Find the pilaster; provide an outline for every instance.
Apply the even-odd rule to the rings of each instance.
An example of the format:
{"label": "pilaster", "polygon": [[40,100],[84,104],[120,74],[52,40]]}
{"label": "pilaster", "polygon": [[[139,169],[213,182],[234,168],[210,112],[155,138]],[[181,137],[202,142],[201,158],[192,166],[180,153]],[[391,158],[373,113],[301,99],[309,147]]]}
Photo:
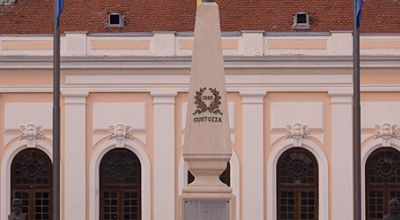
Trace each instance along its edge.
{"label": "pilaster", "polygon": [[264,126],[263,128],[264,120],[264,97],[267,91],[260,89],[262,90],[252,90],[240,91],[240,95],[242,96],[243,114],[243,174],[243,191],[242,195],[243,213],[243,219],[264,220],[264,142]]}
{"label": "pilaster", "polygon": [[332,220],[353,219],[353,173],[352,169],[353,165],[352,130],[352,94],[349,92],[329,92],[331,99],[331,168],[331,181]]}
{"label": "pilaster", "polygon": [[153,97],[153,143],[153,164],[154,170],[153,181],[153,200],[154,208],[153,219],[155,220],[168,219],[175,219],[175,163],[175,113],[174,109],[176,92],[170,91],[153,91],[151,93]]}
{"label": "pilaster", "polygon": [[62,95],[64,98],[64,148],[64,177],[63,175],[64,183],[63,203],[64,211],[64,219],[86,219],[87,215],[86,202],[86,98],[89,92],[85,91],[63,91]]}

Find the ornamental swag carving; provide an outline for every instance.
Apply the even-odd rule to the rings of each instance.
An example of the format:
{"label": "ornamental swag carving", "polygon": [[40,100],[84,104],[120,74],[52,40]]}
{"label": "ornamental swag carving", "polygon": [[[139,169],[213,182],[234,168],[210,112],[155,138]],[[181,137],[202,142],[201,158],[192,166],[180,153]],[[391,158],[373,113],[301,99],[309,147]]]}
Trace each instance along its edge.
{"label": "ornamental swag carving", "polygon": [[30,148],[35,147],[37,143],[38,140],[42,139],[44,135],[44,131],[42,128],[42,126],[36,126],[33,124],[27,124],[29,125],[21,126],[20,128],[20,132],[21,132],[20,136],[20,140],[26,140],[27,142],[27,147]]}
{"label": "ornamental swag carving", "polygon": [[133,134],[133,130],[130,126],[126,126],[122,124],[118,124],[114,126],[109,126],[110,138],[112,140],[114,139],[116,142],[116,146],[119,147],[123,147],[125,146],[125,142],[126,140],[131,138]]}
{"label": "ornamental swag carving", "polygon": [[309,129],[307,125],[303,125],[300,123],[295,123],[292,125],[287,125],[287,131],[286,138],[288,139],[292,139],[293,141],[293,146],[299,147],[303,145],[303,140],[305,139],[309,139],[310,137],[310,133]]}
{"label": "ornamental swag carving", "polygon": [[394,139],[399,139],[400,129],[397,125],[392,125],[389,123],[385,123],[381,125],[375,125],[376,131],[377,132],[375,136],[376,139],[380,139],[382,146],[387,147],[391,146],[392,143]]}

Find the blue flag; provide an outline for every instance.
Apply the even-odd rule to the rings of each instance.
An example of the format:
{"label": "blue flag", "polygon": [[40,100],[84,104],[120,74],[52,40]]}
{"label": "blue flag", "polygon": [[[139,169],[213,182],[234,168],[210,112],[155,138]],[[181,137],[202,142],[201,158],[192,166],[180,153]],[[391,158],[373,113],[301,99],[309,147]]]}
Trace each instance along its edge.
{"label": "blue flag", "polygon": [[56,10],[55,14],[57,19],[57,28],[59,25],[59,20],[61,13],[63,10],[64,4],[64,0],[56,0]]}
{"label": "blue flag", "polygon": [[360,26],[361,19],[361,15],[363,3],[364,0],[357,0],[356,11],[357,19],[356,23],[357,21],[357,28],[361,27]]}

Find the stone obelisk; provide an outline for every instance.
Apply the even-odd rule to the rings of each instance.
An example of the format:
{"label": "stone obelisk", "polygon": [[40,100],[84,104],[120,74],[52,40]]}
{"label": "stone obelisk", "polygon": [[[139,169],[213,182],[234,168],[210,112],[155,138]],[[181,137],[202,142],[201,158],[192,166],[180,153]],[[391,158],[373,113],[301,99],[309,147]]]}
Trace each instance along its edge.
{"label": "stone obelisk", "polygon": [[[231,188],[222,183],[219,178],[220,174],[224,171],[231,156],[232,151],[231,147],[225,84],[225,80],[218,4],[209,0],[205,0],[197,6],[192,63],[188,101],[188,108],[185,132],[183,155],[187,169],[195,176],[194,182],[183,188],[182,196],[182,220],[204,220],[209,219],[230,220],[234,219],[233,213],[234,205],[234,199]],[[218,210],[217,213],[207,209]]]}

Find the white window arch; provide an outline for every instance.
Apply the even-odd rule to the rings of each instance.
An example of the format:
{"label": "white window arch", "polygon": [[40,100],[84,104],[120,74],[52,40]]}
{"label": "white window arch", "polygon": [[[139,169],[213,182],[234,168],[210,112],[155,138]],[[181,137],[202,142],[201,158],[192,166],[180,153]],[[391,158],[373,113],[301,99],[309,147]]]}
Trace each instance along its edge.
{"label": "white window arch", "polygon": [[[10,192],[11,186],[11,165],[14,158],[18,153],[27,148],[27,140],[20,140],[15,144],[11,145],[6,151],[1,161],[1,172],[0,179],[1,177],[0,188],[0,196],[1,194],[0,201],[1,205],[0,206],[1,219],[8,219],[8,215],[10,212],[11,190]],[[44,152],[51,160],[51,162],[53,158],[52,153],[52,145],[42,140],[37,140],[35,148]]]}
{"label": "white window arch", "polygon": [[[310,151],[314,155],[317,160],[318,164],[318,170],[319,176],[318,182],[319,196],[318,200],[319,202],[318,219],[329,219],[329,190],[328,186],[329,180],[329,175],[328,162],[324,153],[317,144],[309,140],[303,140],[303,145],[300,147]],[[286,140],[276,145],[275,145],[269,156],[267,163],[267,187],[268,201],[267,205],[268,219],[271,220],[277,220],[277,204],[276,200],[277,194],[277,186],[276,182],[277,172],[277,164],[279,159],[284,152],[290,149],[295,147],[292,140]]]}
{"label": "white window arch", "polygon": [[[90,175],[90,185],[89,194],[90,220],[98,220],[100,207],[99,208],[100,200],[99,196],[100,188],[100,177],[99,173],[100,163],[104,155],[109,151],[116,148],[116,144],[115,140],[111,140],[106,143],[98,147],[93,154],[90,161],[90,165],[89,169]],[[150,220],[151,204],[151,197],[150,192],[151,187],[150,174],[151,176],[150,167],[150,161],[144,149],[137,144],[130,140],[125,140],[125,148],[133,152],[139,159],[141,163],[142,168],[141,173],[141,181],[142,191],[141,196],[142,207],[142,220]]]}
{"label": "white window arch", "polygon": [[[362,143],[361,156],[361,202],[362,208],[361,219],[364,220],[366,219],[366,194],[365,196],[366,188],[366,172],[365,174],[367,159],[368,161],[369,156],[376,150],[383,147],[382,145],[382,141],[378,139],[374,138],[370,138],[366,140],[366,141]],[[396,139],[393,139],[393,142],[390,147],[400,151],[400,141]]]}

